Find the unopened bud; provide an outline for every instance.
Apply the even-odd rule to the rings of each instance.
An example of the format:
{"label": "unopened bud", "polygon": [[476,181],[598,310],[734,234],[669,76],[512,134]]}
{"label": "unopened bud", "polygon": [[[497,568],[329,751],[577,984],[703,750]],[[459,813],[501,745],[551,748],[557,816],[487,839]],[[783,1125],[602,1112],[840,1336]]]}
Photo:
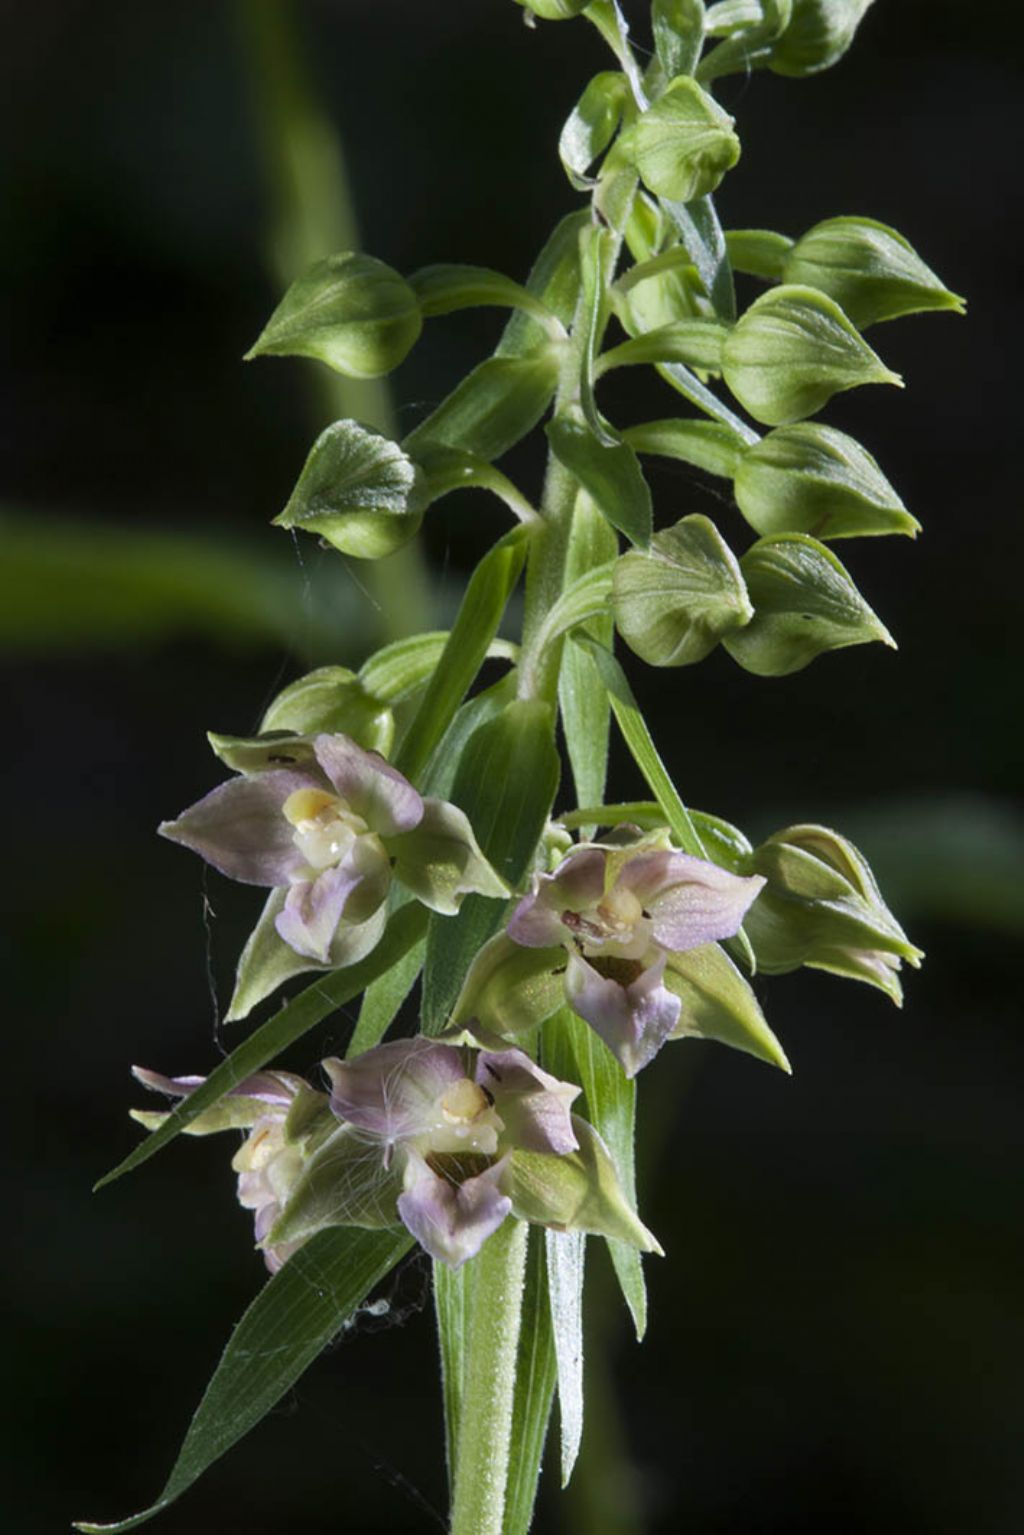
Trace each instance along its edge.
{"label": "unopened bud", "polygon": [[783,263],[782,281],[817,288],[835,300],[853,324],[860,328],[913,313],[939,309],[964,313],[964,301],[946,288],[934,272],[919,257],[906,239],[892,228],[869,218],[835,217],[815,225],[790,248]]}
{"label": "unopened bud", "polygon": [[850,46],[858,26],[873,0],[793,0],[790,23],[776,43],[770,56],[769,67],[778,74],[790,76],[806,76],[830,67],[840,59]]}
{"label": "unopened bud", "polygon": [[740,142],[733,130],[733,120],[691,76],[678,77],[620,139],[622,150],[633,160],[646,186],[659,196],[684,203],[713,192],[740,157]]}
{"label": "unopened bud", "polygon": [[654,537],[650,553],[630,552],[617,561],[614,574],[614,608],[617,627],[631,649],[651,665],[680,666],[700,661],[715,647],[722,635],[749,622],[754,613],[738,561],[708,518],[695,513]]}

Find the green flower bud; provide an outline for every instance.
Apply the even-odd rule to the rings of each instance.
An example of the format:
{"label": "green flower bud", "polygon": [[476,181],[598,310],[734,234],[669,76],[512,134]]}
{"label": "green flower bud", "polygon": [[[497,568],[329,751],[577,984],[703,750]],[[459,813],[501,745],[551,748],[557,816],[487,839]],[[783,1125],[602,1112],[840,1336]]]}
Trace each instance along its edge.
{"label": "green flower bud", "polygon": [[940,279],[924,263],[903,236],[893,229],[870,218],[835,217],[815,225],[788,250],[783,263],[782,281],[816,288],[835,299],[852,323],[860,328],[916,312],[947,310],[964,313],[964,300],[945,288]]}
{"label": "green flower bud", "polygon": [[750,525],[763,535],[802,531],[822,539],[902,533],[914,537],[921,526],[908,511],[870,454],[852,438],[832,428],[814,423],[800,423],[774,430],[744,452],[735,472],[734,491],[739,508]]}
{"label": "green flower bud", "polygon": [[321,732],[344,733],[369,750],[388,756],[394,737],[394,718],[390,709],[368,693],[356,675],[343,666],[325,666],[297,679],[278,694],[265,713],[260,725],[260,733],[287,731],[300,735],[314,735]]}
{"label": "green flower bud", "polygon": [[801,77],[829,68],[839,60],[850,46],[857,28],[873,0],[793,0],[791,21],[772,50],[769,66],[776,74]]}
{"label": "green flower bud", "polygon": [[516,0],[522,7],[541,19],[553,21],[561,21],[571,19],[581,13],[591,0]]}
{"label": "green flower bud", "polygon": [[646,186],[659,196],[684,203],[713,192],[740,157],[740,142],[733,130],[733,119],[691,77],[683,76],[673,81],[665,92],[619,139],[623,152],[630,156]]}
{"label": "green flower bud", "polygon": [[878,640],[895,649],[894,640],[861,596],[845,568],[825,546],[802,534],[786,534],[756,542],[741,558],[740,565],[755,612],[751,622],[723,637],[724,647],[743,668],[757,675],[782,676],[802,669],[821,652]]}
{"label": "green flower bud", "polygon": [[650,665],[679,666],[700,661],[713,649],[723,634],[750,621],[753,612],[738,561],[709,519],[697,513],[684,518],[672,528],[655,535],[650,553],[629,552],[617,561],[612,584],[616,625],[629,647]]}
{"label": "green flower bud", "polygon": [[802,965],[864,981],[884,991],[899,1005],[902,995],[898,974],[903,960],[916,969],[923,955],[909,940],[885,904],[866,859],[851,842],[824,826],[800,825],[777,832],[755,851],[750,865],[768,881],[745,919],[745,930],[754,949],[759,968],[769,974],[788,972]]}
{"label": "green flower bud", "polygon": [[319,359],[338,372],[355,379],[382,376],[402,362],[417,340],[423,323],[416,295],[398,273],[373,257],[346,251],[315,263],[304,276],[291,284],[257,341],[246,355],[246,361],[260,355],[298,355]]}
{"label": "green flower bud", "polygon": [[836,393],[867,383],[890,383],[902,387],[902,380],[882,363],[835,302],[813,288],[786,285],[763,294],[743,314],[725,340],[722,353],[722,371],[728,388],[756,420],[770,426],[783,425],[813,415]]}
{"label": "green flower bud", "polygon": [[287,528],[299,527],[321,536],[343,553],[361,558],[378,558],[391,553],[416,535],[428,497],[420,470],[395,442],[353,420],[332,423],[316,440],[287,506],[273,522]]}

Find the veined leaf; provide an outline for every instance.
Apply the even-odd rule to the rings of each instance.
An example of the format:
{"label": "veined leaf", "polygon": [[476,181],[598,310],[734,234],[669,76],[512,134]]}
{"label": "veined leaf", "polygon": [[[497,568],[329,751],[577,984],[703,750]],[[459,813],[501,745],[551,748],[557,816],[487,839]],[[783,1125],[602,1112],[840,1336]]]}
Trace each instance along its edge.
{"label": "veined leaf", "polygon": [[513,1433],[516,1450],[509,1471],[503,1535],[526,1535],[530,1528],[556,1381],[556,1365],[546,1275],[545,1235],[539,1227],[529,1228],[527,1260],[513,1408]]}
{"label": "veined leaf", "polygon": [[[607,692],[590,655],[578,647],[566,646],[563,650],[559,679],[559,700],[566,746],[572,770],[577,804],[598,803],[604,795],[607,766],[610,713]],[[613,530],[585,495],[577,498],[567,556],[565,577],[567,584],[614,559],[618,551],[618,541]],[[587,626],[590,634],[610,648],[615,626],[607,608],[603,615],[593,618]]]}
{"label": "veined leaf", "polygon": [[562,325],[538,297],[502,273],[483,267],[458,264],[435,264],[420,269],[408,279],[425,317],[435,317],[466,308],[491,306],[521,309],[533,317],[553,336],[564,334]]}
{"label": "veined leaf", "polygon": [[577,480],[608,521],[640,548],[649,546],[652,532],[652,509],[650,492],[635,452],[624,441],[603,442],[586,423],[562,415],[549,422],[546,432],[553,451],[558,459]]}
{"label": "veined leaf", "polygon": [[368,986],[364,994],[356,1026],[346,1051],[346,1058],[351,1058],[373,1047],[382,1040],[413,988],[423,967],[425,951],[425,938],[411,947],[388,971]]}
{"label": "veined leaf", "polygon": [[561,1440],[561,1486],[567,1486],[578,1455],[583,1429],[583,1344],[582,1307],[586,1246],[585,1233],[547,1230],[545,1234],[548,1285],[557,1371]]}
{"label": "veined leaf", "polygon": [[88,1535],[118,1535],[142,1524],[167,1507],[269,1412],[325,1347],[342,1332],[372,1289],[389,1273],[412,1246],[412,1239],[403,1232],[335,1228],[321,1232],[290,1258],[262,1289],[235,1329],[193,1419],[174,1468],[159,1498],[151,1507],[127,1519],[110,1524],[80,1523],[74,1527]]}

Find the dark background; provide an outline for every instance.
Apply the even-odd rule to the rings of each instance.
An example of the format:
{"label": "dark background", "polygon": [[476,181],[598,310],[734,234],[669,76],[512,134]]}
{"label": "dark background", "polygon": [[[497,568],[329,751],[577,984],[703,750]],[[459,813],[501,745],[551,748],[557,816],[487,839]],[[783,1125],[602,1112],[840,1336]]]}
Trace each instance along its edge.
{"label": "dark background", "polygon": [[[838,398],[826,418],[864,439],[926,527],[923,539],[847,542],[839,551],[902,647],[849,649],[778,682],[751,678],[717,653],[697,671],[631,673],[683,796],[758,833],[797,819],[826,819],[858,836],[928,961],[898,1014],[880,994],[806,971],[758,987],[796,1068],[792,1081],[716,1046],[675,1046],[641,1083],[643,1211],[670,1254],[649,1266],[653,1321],[644,1347],[632,1344],[600,1263],[593,1264],[594,1377],[582,1471],[564,1499],[549,1468],[536,1529],[594,1534],[900,1531],[902,1535],[1012,1535],[1021,1528],[1021,1067],[1016,952],[1021,934],[1018,701],[1020,659],[1017,368],[1020,242],[1014,182],[1022,33],[1017,7],[934,0],[878,0],[847,60],[815,81],[730,78],[719,95],[737,117],[745,154],[718,199],[726,224],[800,231],[833,212],[866,213],[897,225],[970,306],[969,318],[920,317],[873,330],[871,341],[909,386]],[[273,170],[254,124],[253,5],[50,1],[3,8],[0,290],[4,309],[1,616],[9,758],[6,1194],[4,1508],[18,1532],[61,1530],[73,1516],[113,1517],[152,1500],[230,1328],[262,1280],[219,1143],[184,1142],[95,1199],[89,1185],[135,1142],[129,1062],[171,1071],[207,1070],[222,1047],[210,985],[222,998],[256,900],[155,839],[152,829],[219,778],[203,730],[250,731],[270,694],[343,630],[346,662],[382,638],[377,600],[401,613],[407,597],[270,528],[325,412],[302,362],[239,363],[280,291],[268,258]],[[521,278],[555,217],[575,204],[553,152],[560,123],[605,54],[584,23],[525,30],[512,0],[300,0],[294,10],[325,111],[345,141],[366,248],[406,272],[437,258],[494,264]],[[445,1499],[439,1396],[426,1264],[415,1260],[389,1288],[391,1316],[362,1322],[162,1524],[168,1532],[430,1530]],[[392,384],[406,430],[492,345],[501,319],[486,313],[437,321]],[[467,496],[431,513],[424,546],[449,603],[504,514]],[[740,548],[746,535],[738,515],[684,469],[654,476],[659,522],[710,506]],[[250,567],[286,618],[210,617],[195,583],[244,606]],[[632,379],[606,397],[619,424],[673,411],[673,396]],[[340,1015],[295,1052],[299,1070],[345,1042],[349,1021]],[[118,551],[140,540],[150,585],[112,579]],[[528,493],[539,490],[540,459],[528,450],[511,464]],[[625,798],[640,786],[620,756],[613,786]]]}

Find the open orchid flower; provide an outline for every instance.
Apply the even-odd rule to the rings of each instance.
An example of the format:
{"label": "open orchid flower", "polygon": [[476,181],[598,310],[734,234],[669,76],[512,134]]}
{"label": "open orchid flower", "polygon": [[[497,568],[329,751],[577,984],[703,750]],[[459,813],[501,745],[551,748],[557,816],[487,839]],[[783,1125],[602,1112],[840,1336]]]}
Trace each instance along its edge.
{"label": "open orchid flower", "polygon": [[289,768],[271,767],[242,774],[214,789],[175,820],[160,824],[161,834],[190,848],[231,879],[272,888],[266,909],[242,957],[230,1018],[240,1017],[290,975],[312,968],[335,968],[356,963],[377,945],[385,924],[384,904],[393,875],[433,911],[454,915],[468,891],[494,897],[507,896],[508,889],[483,856],[465,814],[449,802],[423,796],[382,757],[341,734],[319,734],[311,740],[308,758]]}
{"label": "open orchid flower", "polygon": [[[229,1092],[215,1106],[196,1117],[185,1129],[185,1134],[204,1135],[227,1129],[244,1129],[249,1132],[230,1164],[237,1175],[237,1197],[242,1207],[254,1212],[256,1246],[261,1247],[268,1270],[275,1273],[302,1241],[269,1245],[265,1241],[301,1171],[311,1148],[333,1125],[326,1095],[315,1091],[303,1078],[285,1072],[265,1071],[250,1077]],[[135,1066],[132,1073],[146,1088],[182,1099],[206,1080],[198,1076],[172,1078]],[[133,1110],[132,1117],[152,1131],[167,1118],[166,1113]]]}
{"label": "open orchid flower", "polygon": [[[760,1017],[754,997],[715,941],[734,935],[765,881],[760,876],[741,877],[649,838],[630,845],[583,845],[570,852],[551,874],[536,874],[532,891],[519,902],[504,933],[484,947],[469,976],[454,1017],[461,1022],[471,1013],[502,1034],[517,1033],[544,1019],[564,1001],[596,1030],[631,1078],[648,1063],[668,1039],[686,1033],[709,1034],[777,1060],[782,1054]],[[715,1018],[726,1010],[708,1005],[708,987],[730,990],[753,1023],[749,1039],[716,1029]]]}
{"label": "open orchid flower", "polygon": [[385,1043],[350,1061],[331,1059],[323,1063],[331,1083],[330,1108],[341,1124],[308,1161],[266,1239],[274,1246],[299,1240],[328,1225],[386,1226],[401,1222],[433,1257],[455,1268],[473,1256],[510,1213],[558,1227],[602,1231],[650,1251],[658,1247],[626,1203],[607,1149],[590,1126],[570,1113],[580,1088],[552,1077],[518,1049],[474,1052],[423,1037]]}

